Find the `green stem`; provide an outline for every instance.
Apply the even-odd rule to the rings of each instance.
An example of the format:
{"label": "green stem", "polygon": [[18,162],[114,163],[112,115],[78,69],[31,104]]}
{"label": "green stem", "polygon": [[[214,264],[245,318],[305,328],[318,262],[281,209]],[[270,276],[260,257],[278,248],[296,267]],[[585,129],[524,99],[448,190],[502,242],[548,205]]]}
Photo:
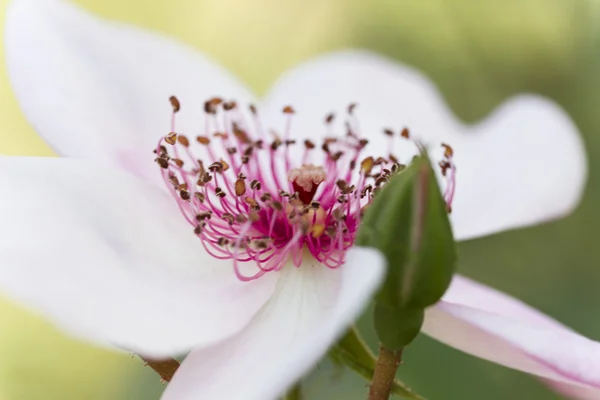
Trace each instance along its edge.
{"label": "green stem", "polygon": [[[371,381],[375,371],[376,358],[361,336],[357,329],[353,326],[340,340],[335,346],[331,348],[329,353],[332,358],[340,363],[349,367],[365,379]],[[425,400],[402,382],[397,379],[393,381],[391,392],[395,395],[414,400]]]}
{"label": "green stem", "polygon": [[393,383],[394,383],[396,372],[401,361],[402,350],[396,351],[389,350],[385,346],[381,345],[372,380],[370,385],[369,400],[387,400],[391,397]]}

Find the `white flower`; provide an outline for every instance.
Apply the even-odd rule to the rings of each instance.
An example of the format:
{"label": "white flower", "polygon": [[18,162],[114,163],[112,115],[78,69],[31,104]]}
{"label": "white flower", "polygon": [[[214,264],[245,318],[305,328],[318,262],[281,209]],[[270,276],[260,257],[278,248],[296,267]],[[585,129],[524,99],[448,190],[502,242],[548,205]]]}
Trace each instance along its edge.
{"label": "white flower", "polygon": [[[280,129],[295,137],[320,141],[327,133],[322,117],[333,110],[341,116],[348,103],[356,101],[361,133],[369,138],[369,152],[386,156],[391,152],[405,158],[407,153],[380,133],[382,129],[408,126],[415,135],[428,143],[445,142],[452,144],[459,173],[451,218],[457,239],[466,239],[556,218],[568,213],[579,201],[586,177],[585,155],[579,135],[569,118],[555,104],[533,95],[511,99],[480,125],[466,126],[457,121],[444,106],[436,89],[419,73],[366,52],[340,52],[317,58],[285,74],[260,103],[246,88],[215,63],[187,47],[169,39],[122,24],[101,20],[61,1],[16,0],[7,13],[6,50],[11,82],[27,118],[62,158],[0,157],[0,287],[13,297],[48,316],[66,330],[83,338],[156,357],[192,350],[163,395],[165,399],[263,399],[278,396],[312,366],[367,303],[380,281],[384,264],[377,251],[361,248],[350,249],[342,262],[329,269],[316,260],[320,252],[301,253],[247,283],[237,278],[257,266],[249,262],[233,269],[236,253],[219,260],[210,256],[184,217],[190,214],[184,199],[181,211],[166,190],[151,152],[172,127],[166,101],[174,93],[181,102],[181,112],[177,113],[176,130],[192,137],[214,131],[214,127],[205,128],[204,102],[215,96],[258,105],[262,127]],[[553,385],[568,384],[562,390],[600,392],[600,345],[581,337],[516,300],[458,276],[442,301],[428,311],[424,331],[434,337],[469,353],[552,380]],[[315,169],[289,174],[311,182],[291,182],[307,188],[324,183],[332,171]],[[290,103],[298,113],[289,129],[280,108]]]}

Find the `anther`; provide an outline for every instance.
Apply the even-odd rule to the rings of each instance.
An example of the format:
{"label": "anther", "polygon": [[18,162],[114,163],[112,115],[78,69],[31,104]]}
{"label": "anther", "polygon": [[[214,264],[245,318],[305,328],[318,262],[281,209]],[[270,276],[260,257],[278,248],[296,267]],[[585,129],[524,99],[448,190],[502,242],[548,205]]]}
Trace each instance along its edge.
{"label": "anther", "polygon": [[177,137],[177,133],[175,132],[170,132],[165,138],[165,142],[169,144],[169,145],[173,145],[176,143]]}
{"label": "anther", "polygon": [[203,145],[206,145],[210,144],[210,138],[209,138],[205,136],[197,136],[196,138],[197,142]]}
{"label": "anther", "polygon": [[189,147],[189,141],[187,137],[183,135],[179,135],[177,138],[178,142],[183,146],[185,147]]}
{"label": "anther", "polygon": [[241,196],[245,194],[246,190],[245,182],[244,179],[237,179],[235,183],[235,192],[237,196]]}
{"label": "anther", "polygon": [[180,111],[181,106],[179,100],[174,96],[170,96],[169,100],[173,109],[173,112],[176,113],[179,111]]}
{"label": "anther", "polygon": [[410,134],[408,128],[406,128],[406,127],[402,129],[401,133],[401,137],[408,139],[410,138]]}
{"label": "anther", "polygon": [[220,187],[216,187],[215,190],[215,195],[220,198],[224,198],[226,195],[226,194]]}
{"label": "anther", "polygon": [[294,114],[295,112],[296,111],[292,108],[293,107],[288,105],[283,108],[283,113],[288,114]]}

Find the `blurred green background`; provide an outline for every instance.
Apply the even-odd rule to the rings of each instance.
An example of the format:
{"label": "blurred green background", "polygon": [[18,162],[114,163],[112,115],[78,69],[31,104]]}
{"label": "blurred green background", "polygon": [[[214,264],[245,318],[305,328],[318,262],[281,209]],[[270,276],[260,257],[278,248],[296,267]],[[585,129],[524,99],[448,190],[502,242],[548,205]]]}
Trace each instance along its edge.
{"label": "blurred green background", "polygon": [[[360,47],[375,50],[420,69],[437,83],[454,112],[467,122],[482,118],[507,97],[522,91],[535,91],[555,99],[571,114],[585,137],[592,172],[584,201],[574,215],[557,222],[460,244],[460,272],[517,296],[592,338],[600,339],[600,249],[597,230],[600,226],[600,134],[600,0],[457,0],[383,1],[337,0],[81,0],[81,4],[99,14],[170,34],[208,53],[245,80],[261,94],[283,70],[319,52],[346,47]],[[0,301],[0,313],[3,323],[0,332],[0,400],[43,399],[158,399],[163,388],[155,373],[130,356],[93,348],[67,338],[37,317],[5,301]],[[459,353],[422,336],[405,353],[405,363],[400,370],[400,376],[428,399],[560,399],[534,378]],[[0,65],[0,108],[3,112],[0,133],[1,153],[10,154],[45,155],[52,154],[26,123],[10,90],[3,59]],[[365,399],[365,383],[348,370],[341,374],[325,361],[305,380],[307,399]],[[3,21],[7,0],[0,0],[0,16]],[[368,327],[368,315],[361,321]]]}

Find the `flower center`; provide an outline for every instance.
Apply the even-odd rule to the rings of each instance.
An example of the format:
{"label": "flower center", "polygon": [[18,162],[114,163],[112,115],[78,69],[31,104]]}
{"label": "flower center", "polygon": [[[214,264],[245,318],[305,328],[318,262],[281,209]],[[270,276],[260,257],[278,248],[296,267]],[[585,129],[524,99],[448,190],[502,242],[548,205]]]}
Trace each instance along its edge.
{"label": "flower center", "polygon": [[[349,105],[345,136],[327,135],[319,146],[309,139],[304,140],[299,150],[290,150],[299,143],[290,137],[293,108],[288,106],[283,109],[287,121],[282,136],[274,131],[265,132],[254,106],[250,106],[250,121],[234,102],[212,97],[205,104],[206,122],[203,133],[192,140],[175,130],[175,118],[181,107],[176,97],[170,97],[173,110],[171,132],[161,138],[154,152],[164,180],[183,214],[204,247],[215,259],[232,259],[237,277],[245,281],[256,279],[268,272],[278,270],[291,260],[295,266],[301,266],[303,253],[307,252],[328,268],[338,268],[343,264],[345,251],[352,245],[365,207],[369,205],[375,193],[396,173],[406,167],[392,154],[376,158],[363,155],[368,141],[359,135],[353,112],[355,105]],[[449,210],[454,191],[454,167],[451,148],[445,145],[446,152],[440,166],[448,181],[445,197]],[[390,150],[395,139],[410,139],[406,128],[398,135],[387,128],[384,133],[390,137]],[[245,273],[244,263],[256,265],[257,271]],[[331,133],[332,115],[325,117],[326,130]]]}

